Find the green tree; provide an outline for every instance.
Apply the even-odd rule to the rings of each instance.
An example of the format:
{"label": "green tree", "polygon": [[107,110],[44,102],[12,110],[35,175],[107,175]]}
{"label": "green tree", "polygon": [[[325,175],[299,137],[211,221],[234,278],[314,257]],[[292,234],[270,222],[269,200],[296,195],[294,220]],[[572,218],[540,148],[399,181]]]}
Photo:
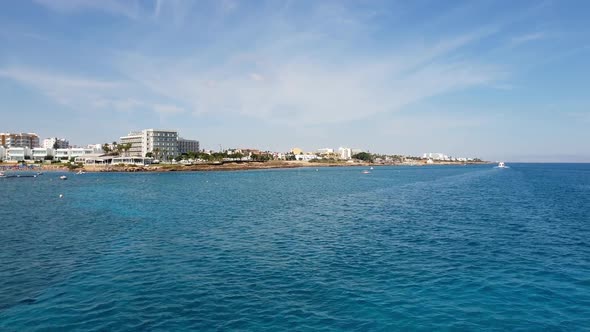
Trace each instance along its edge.
{"label": "green tree", "polygon": [[352,156],[353,159],[361,160],[367,162],[372,162],[374,158],[372,154],[365,152],[361,152]]}
{"label": "green tree", "polygon": [[107,154],[111,151],[111,149],[108,143],[104,143],[102,146],[102,148],[106,155]]}
{"label": "green tree", "polygon": [[119,147],[122,151],[124,151],[125,156],[128,156],[128,151],[131,149],[132,145],[131,143],[126,143],[124,144],[120,144]]}
{"label": "green tree", "polygon": [[154,154],[151,152],[147,152],[145,156],[147,158],[153,158]]}

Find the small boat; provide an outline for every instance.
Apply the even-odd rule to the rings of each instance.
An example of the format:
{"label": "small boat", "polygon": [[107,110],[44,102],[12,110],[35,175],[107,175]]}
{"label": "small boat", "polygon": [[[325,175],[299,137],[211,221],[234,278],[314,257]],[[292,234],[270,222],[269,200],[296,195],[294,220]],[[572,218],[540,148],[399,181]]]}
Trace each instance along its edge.
{"label": "small boat", "polygon": [[0,178],[4,178],[7,176],[2,172],[0,172]]}
{"label": "small boat", "polygon": [[63,175],[59,177],[61,180],[67,180],[67,176]]}
{"label": "small boat", "polygon": [[510,167],[506,166],[504,162],[499,162],[497,166],[495,167],[498,168],[508,168]]}
{"label": "small boat", "polygon": [[370,169],[371,170],[375,169],[371,166]]}
{"label": "small boat", "polygon": [[82,170],[78,171],[76,174],[78,175],[85,174],[87,173]]}
{"label": "small boat", "polygon": [[371,172],[367,170],[364,170],[363,172],[362,170],[362,174],[370,174]]}

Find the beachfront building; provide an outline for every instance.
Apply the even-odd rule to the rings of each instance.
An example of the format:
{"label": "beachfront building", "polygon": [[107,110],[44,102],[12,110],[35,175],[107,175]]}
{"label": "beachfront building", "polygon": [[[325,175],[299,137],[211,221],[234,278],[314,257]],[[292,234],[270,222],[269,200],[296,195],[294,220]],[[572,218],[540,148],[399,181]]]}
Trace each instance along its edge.
{"label": "beachfront building", "polygon": [[340,147],[338,150],[338,154],[340,158],[340,159],[347,160],[351,159],[352,157],[352,151],[350,148]]}
{"label": "beachfront building", "polygon": [[6,148],[5,148],[2,146],[0,146],[0,162],[5,160],[6,156]]}
{"label": "beachfront building", "polygon": [[9,148],[26,147],[30,149],[37,147],[39,147],[39,138],[37,134],[33,133],[0,133],[0,145],[8,149]]}
{"label": "beachfront building", "polygon": [[94,154],[104,154],[103,145],[101,144],[90,144],[85,147],[88,149],[92,149]]}
{"label": "beachfront building", "polygon": [[444,161],[450,160],[448,156],[442,153],[424,153],[423,155],[423,159],[442,160],[446,160]]}
{"label": "beachfront building", "polygon": [[176,157],[178,154],[178,135],[177,131],[171,130],[146,129],[136,132],[132,132],[128,135],[120,138],[122,144],[131,143],[131,149],[126,154],[127,157],[145,157],[149,152],[157,159],[167,160]]}
{"label": "beachfront building", "polygon": [[195,140],[191,140],[178,137],[178,151],[180,154],[192,152],[199,152],[199,141]]}
{"label": "beachfront building", "polygon": [[131,132],[126,136],[120,137],[120,144],[130,144],[130,149],[124,153],[128,156],[135,157],[142,157],[146,155],[142,153],[143,151],[143,134],[140,130],[139,132]]}
{"label": "beachfront building", "polygon": [[48,149],[66,149],[70,147],[69,142],[69,141],[63,138],[60,138],[55,137],[51,138],[47,138],[43,140],[43,142],[42,147]]}
{"label": "beachfront building", "polygon": [[140,131],[130,133],[126,136],[120,138],[121,144],[131,144],[131,147],[125,155],[127,157],[146,157],[149,153],[156,159],[169,160],[177,156],[182,153],[195,152],[199,152],[200,147],[198,141],[180,138],[177,131],[173,130],[149,129],[145,129]]}
{"label": "beachfront building", "polygon": [[54,155],[54,160],[68,160],[72,158],[77,159],[75,158],[90,156],[96,154],[94,150],[93,149],[85,148],[68,148],[66,149],[56,149]]}
{"label": "beachfront building", "polygon": [[37,148],[33,148],[31,152],[32,159],[36,161],[45,160],[49,158],[53,158],[54,154],[54,149],[50,148],[39,147]]}
{"label": "beachfront building", "polygon": [[111,163],[113,165],[131,165],[144,166],[149,165],[151,164],[153,159],[152,158],[142,157],[114,157],[116,158],[112,158]]}
{"label": "beachfront building", "polygon": [[142,158],[149,152],[153,153],[155,159],[169,160],[179,155],[178,148],[178,132],[173,130],[165,130],[147,129],[142,131],[143,135],[142,149]]}
{"label": "beachfront building", "polygon": [[316,151],[321,155],[327,155],[332,154],[334,153],[334,149],[330,148],[321,148]]}
{"label": "beachfront building", "polygon": [[297,154],[293,156],[295,156],[295,160],[300,161],[309,161],[313,160],[318,159],[318,156],[314,154]]}
{"label": "beachfront building", "polygon": [[6,156],[5,160],[8,161],[22,161],[29,160],[31,157],[31,149],[27,147],[11,147],[6,149]]}

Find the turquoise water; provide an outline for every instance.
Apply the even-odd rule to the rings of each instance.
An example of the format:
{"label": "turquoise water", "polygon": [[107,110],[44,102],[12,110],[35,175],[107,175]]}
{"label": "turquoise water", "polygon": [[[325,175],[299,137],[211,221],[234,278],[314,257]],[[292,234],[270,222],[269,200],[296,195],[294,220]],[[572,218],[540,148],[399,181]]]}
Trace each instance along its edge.
{"label": "turquoise water", "polygon": [[495,169],[490,166],[424,167],[383,167],[363,175],[360,168],[333,168],[194,173],[69,175],[69,180],[61,181],[51,172],[34,179],[0,179],[0,245],[0,331],[51,330],[159,330],[163,331],[204,330],[300,331],[317,330],[582,330],[590,328],[590,164],[512,164],[510,169]]}

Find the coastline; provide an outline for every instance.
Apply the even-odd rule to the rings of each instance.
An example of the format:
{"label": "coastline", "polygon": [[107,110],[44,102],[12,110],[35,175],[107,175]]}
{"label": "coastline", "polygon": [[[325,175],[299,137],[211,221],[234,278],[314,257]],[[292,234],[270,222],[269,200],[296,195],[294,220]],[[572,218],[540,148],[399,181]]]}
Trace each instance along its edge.
{"label": "coastline", "polygon": [[[386,163],[388,164],[361,162],[356,162],[352,163],[344,162],[318,162],[296,161],[269,161],[267,162],[256,162],[238,163],[234,162],[197,164],[191,165],[169,164],[155,164],[147,166],[123,165],[84,165],[79,167],[71,168],[66,165],[61,164],[57,165],[39,165],[39,167],[34,169],[22,169],[16,168],[13,170],[28,171],[59,172],[75,172],[82,171],[90,173],[115,172],[196,172],[221,171],[234,171],[253,170],[276,169],[311,168],[340,167],[373,167],[396,166],[410,166],[414,167],[429,166],[452,166],[471,165],[494,164],[488,161],[463,163],[455,162],[438,162],[430,164],[422,162]],[[0,165],[8,166],[5,163]]]}
{"label": "coastline", "polygon": [[[232,171],[253,170],[276,169],[311,168],[340,167],[372,167],[395,166],[412,166],[416,167],[423,166],[459,166],[465,163],[448,162],[434,163],[435,164],[416,163],[380,164],[363,162],[351,163],[325,163],[294,161],[271,161],[269,162],[230,163],[216,164],[175,165],[159,165],[141,166],[119,165],[114,166],[110,165],[104,166],[100,165],[87,165],[70,171],[82,170],[86,172],[183,172],[196,172],[219,171]],[[492,164],[489,162],[473,162],[465,164],[469,165]]]}

